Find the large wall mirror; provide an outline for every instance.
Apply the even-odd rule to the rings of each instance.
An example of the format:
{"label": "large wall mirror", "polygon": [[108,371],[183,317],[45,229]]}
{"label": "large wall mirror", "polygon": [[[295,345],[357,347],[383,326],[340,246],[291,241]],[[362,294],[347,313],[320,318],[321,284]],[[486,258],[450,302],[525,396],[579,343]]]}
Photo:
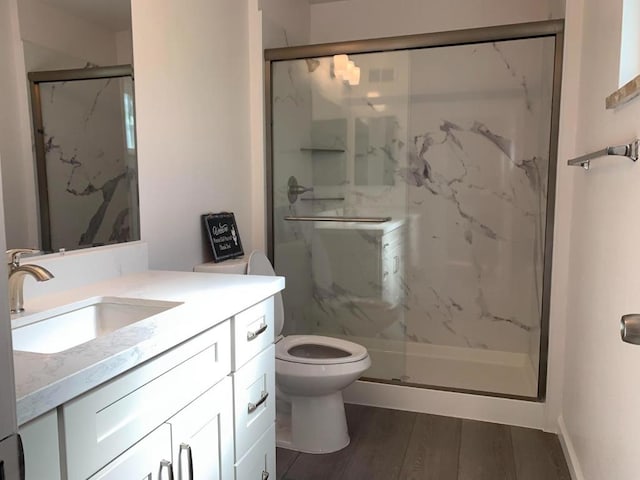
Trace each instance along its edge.
{"label": "large wall mirror", "polygon": [[[19,0],[18,5],[20,32],[25,71],[25,82],[29,82],[30,94],[25,108],[30,112],[32,157],[22,161],[33,163],[19,170],[24,177],[18,181],[4,182],[4,198],[8,248],[34,246],[44,251],[68,250],[136,240],[140,238],[138,200],[130,0],[111,0],[107,2],[88,2],[84,0]],[[25,189],[36,198],[24,200]],[[17,233],[11,229],[25,229]]]}

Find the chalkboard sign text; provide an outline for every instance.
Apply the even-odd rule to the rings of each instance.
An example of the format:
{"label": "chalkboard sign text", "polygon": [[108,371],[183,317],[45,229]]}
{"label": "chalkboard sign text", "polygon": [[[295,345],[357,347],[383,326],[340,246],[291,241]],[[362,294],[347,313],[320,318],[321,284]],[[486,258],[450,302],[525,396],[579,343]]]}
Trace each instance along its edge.
{"label": "chalkboard sign text", "polygon": [[218,262],[229,259],[238,257],[244,254],[239,234],[234,215],[232,212],[223,212],[215,214],[211,213],[202,215],[203,223],[205,229],[213,252],[214,262]]}

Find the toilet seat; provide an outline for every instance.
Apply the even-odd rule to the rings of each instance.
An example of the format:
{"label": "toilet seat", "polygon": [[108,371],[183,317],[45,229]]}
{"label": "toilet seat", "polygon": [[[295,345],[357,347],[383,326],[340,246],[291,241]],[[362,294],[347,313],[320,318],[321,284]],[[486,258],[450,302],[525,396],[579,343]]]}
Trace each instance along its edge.
{"label": "toilet seat", "polygon": [[290,335],[283,338],[276,343],[276,358],[279,360],[294,363],[313,365],[331,365],[358,362],[369,356],[367,350],[362,346],[342,339],[336,338],[312,335]]}

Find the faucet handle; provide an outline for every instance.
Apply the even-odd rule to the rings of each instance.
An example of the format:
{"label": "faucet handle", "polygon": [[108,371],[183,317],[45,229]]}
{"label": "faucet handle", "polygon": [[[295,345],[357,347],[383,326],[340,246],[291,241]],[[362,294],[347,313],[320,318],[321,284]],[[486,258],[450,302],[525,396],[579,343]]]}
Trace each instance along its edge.
{"label": "faucet handle", "polygon": [[6,251],[7,259],[7,263],[16,267],[18,267],[20,263],[20,259],[22,254],[33,254],[41,252],[37,249],[25,248],[17,248],[15,249],[10,249]]}

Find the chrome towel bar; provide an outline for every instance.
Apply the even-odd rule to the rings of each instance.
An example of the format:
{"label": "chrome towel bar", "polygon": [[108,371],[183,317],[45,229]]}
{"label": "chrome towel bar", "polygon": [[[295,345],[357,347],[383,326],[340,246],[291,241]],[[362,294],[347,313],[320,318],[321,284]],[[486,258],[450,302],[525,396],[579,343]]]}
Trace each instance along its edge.
{"label": "chrome towel bar", "polygon": [[610,146],[598,151],[583,155],[567,161],[568,166],[581,166],[587,171],[590,167],[590,161],[596,158],[607,156],[623,156],[628,158],[635,162],[638,160],[640,148],[640,140],[636,139],[630,143],[616,146]]}
{"label": "chrome towel bar", "polygon": [[314,221],[337,222],[345,222],[368,223],[383,223],[391,220],[391,217],[357,217],[335,216],[285,216],[283,220],[290,221]]}

